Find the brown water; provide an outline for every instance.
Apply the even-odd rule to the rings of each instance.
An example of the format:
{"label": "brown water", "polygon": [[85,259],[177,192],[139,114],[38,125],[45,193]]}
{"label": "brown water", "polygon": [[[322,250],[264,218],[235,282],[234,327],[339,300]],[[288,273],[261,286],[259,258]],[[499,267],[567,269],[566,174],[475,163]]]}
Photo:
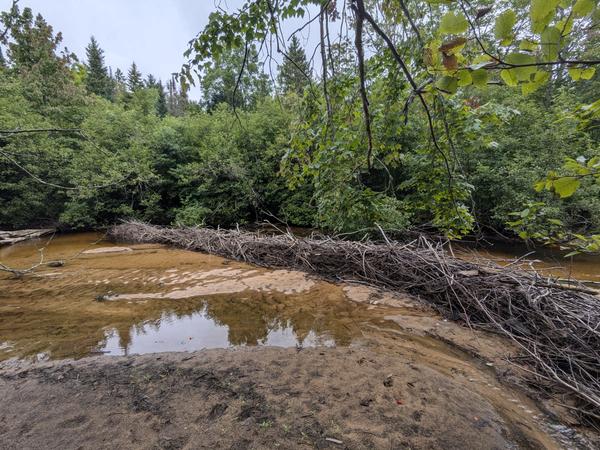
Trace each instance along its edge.
{"label": "brown water", "polygon": [[[568,252],[546,247],[529,248],[525,245],[496,243],[484,248],[476,248],[467,244],[453,243],[452,247],[456,256],[476,261],[482,259],[490,259],[502,265],[512,264],[524,270],[534,270],[542,275],[566,280],[571,279],[577,281],[589,281],[591,285],[600,285],[600,256],[586,255],[577,255],[573,257],[564,257]],[[516,259],[520,260],[515,264],[513,263]]]}
{"label": "brown water", "polygon": [[[119,250],[118,245],[98,241],[102,236],[93,232],[54,237],[48,245],[48,239],[35,240],[0,249],[0,262],[15,268],[27,268],[39,261],[39,249],[47,245],[44,251],[45,260],[66,260],[65,267],[41,267],[33,275],[16,280],[8,273],[0,272],[0,359],[31,357],[39,359],[77,357],[100,353],[116,355],[169,351],[185,351],[236,346],[272,345],[288,347],[362,345],[365,331],[380,327],[390,317],[402,325],[408,320],[413,327],[417,321],[415,315],[426,315],[406,307],[404,319],[394,310],[368,305],[370,293],[361,292],[361,288],[331,284],[294,271],[263,269],[214,256],[151,245],[136,245],[119,252],[103,252],[107,249]],[[591,258],[557,259],[560,255],[538,252],[521,262],[525,268],[532,266],[557,276],[600,281],[600,260]],[[458,250],[463,257],[473,259],[487,256],[503,264],[524,254],[527,249],[499,247],[475,252],[462,247]]]}
{"label": "brown water", "polygon": [[[361,345],[362,329],[380,321],[389,311],[382,307],[375,313],[366,305],[348,301],[349,288],[313,279],[300,272],[263,269],[213,256],[150,245],[136,245],[122,252],[103,252],[108,246],[117,249],[115,245],[105,242],[94,243],[101,237],[96,233],[62,235],[53,239],[44,252],[45,260],[66,259],[66,266],[57,268],[44,267],[21,279],[14,279],[7,273],[0,273],[0,360],[12,357],[33,357],[38,359],[76,357],[99,353],[115,355],[170,351],[190,351],[205,348],[265,345],[292,347]],[[48,240],[38,240],[0,249],[0,262],[15,268],[26,268],[39,261],[39,250]],[[92,252],[79,254],[83,250]]]}

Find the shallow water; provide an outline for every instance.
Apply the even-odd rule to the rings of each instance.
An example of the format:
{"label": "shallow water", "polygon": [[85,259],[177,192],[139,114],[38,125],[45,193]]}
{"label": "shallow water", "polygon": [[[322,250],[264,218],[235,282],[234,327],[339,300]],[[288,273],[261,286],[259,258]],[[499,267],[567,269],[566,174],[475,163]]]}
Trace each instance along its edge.
{"label": "shallow water", "polygon": [[523,244],[516,244],[496,243],[489,245],[484,248],[472,246],[465,243],[453,243],[452,248],[457,256],[471,260],[486,259],[491,259],[502,265],[512,263],[517,259],[522,258],[516,265],[524,270],[534,270],[543,275],[563,279],[571,279],[579,281],[588,281],[595,285],[600,285],[600,256],[588,255],[577,255],[573,257],[564,257],[569,252],[546,247],[529,248]]}
{"label": "shallow water", "polygon": [[[302,273],[283,270],[267,270],[213,256],[150,245],[132,245],[130,251],[104,252],[107,247],[117,247],[108,242],[96,242],[102,236],[92,233],[56,236],[44,251],[45,260],[66,260],[64,267],[38,269],[34,275],[15,280],[8,273],[0,273],[0,360],[13,357],[33,357],[38,359],[78,357],[99,353],[118,355],[168,351],[191,351],[200,349],[239,346],[271,345],[288,347],[361,345],[363,328],[386,315],[385,307],[374,312],[366,305],[348,301],[348,295],[342,286],[313,279]],[[48,240],[38,240],[0,249],[0,261],[11,267],[26,268],[39,261],[39,251]]]}
{"label": "shallow water", "polygon": [[[381,326],[390,315],[398,317],[398,310],[369,305],[369,292],[325,282],[296,271],[263,269],[214,256],[151,245],[135,245],[125,249],[102,240],[102,235],[94,233],[78,233],[31,241],[0,249],[0,262],[13,268],[26,268],[38,263],[42,247],[45,260],[65,260],[64,268],[41,267],[33,275],[18,279],[0,271],[0,359],[32,357],[37,359],[81,357],[93,354],[121,355],[168,351],[190,351],[206,348],[266,345],[289,347],[363,345],[365,331]],[[594,258],[558,259],[559,255],[537,252],[522,263],[564,277],[568,274],[587,280],[600,280],[600,263]],[[523,255],[526,249],[498,247],[473,253],[462,247],[461,255],[468,258],[490,257],[502,263]],[[416,321],[414,308],[404,311],[412,327]]]}

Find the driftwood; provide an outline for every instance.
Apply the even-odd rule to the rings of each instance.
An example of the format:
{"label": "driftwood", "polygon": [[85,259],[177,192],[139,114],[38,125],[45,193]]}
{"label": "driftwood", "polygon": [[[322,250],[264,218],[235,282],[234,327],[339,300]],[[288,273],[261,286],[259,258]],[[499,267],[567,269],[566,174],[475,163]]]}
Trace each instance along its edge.
{"label": "driftwood", "polygon": [[[55,234],[52,234],[43,247],[37,249],[39,256],[39,261],[31,266],[24,268],[19,268],[9,267],[0,261],[0,272],[6,272],[11,273],[14,277],[19,279],[29,275],[35,275],[36,270],[42,267],[63,267],[67,262],[72,260],[87,252],[92,246],[105,239],[106,235],[104,235],[99,239],[91,244],[90,246],[83,249],[65,260],[52,260],[46,261],[44,252],[54,238]],[[30,236],[24,233],[26,231],[40,231],[45,232],[49,230],[23,230],[24,236]],[[53,229],[48,231],[54,233]]]}
{"label": "driftwood", "polygon": [[44,236],[55,232],[57,230],[51,229],[28,229],[30,230],[6,231],[0,231],[0,246],[10,245],[27,240],[36,238]]}
{"label": "driftwood", "polygon": [[553,280],[510,267],[502,268],[491,262],[484,266],[452,257],[439,245],[423,238],[405,244],[388,240],[384,243],[347,241],[328,238],[297,238],[289,234],[270,236],[236,230],[217,230],[202,228],[163,228],[135,222],[114,226],[107,235],[114,240],[138,243],[159,243],[222,256],[267,267],[292,268],[314,273],[331,279],[354,280],[380,287],[405,291],[433,305],[445,316],[465,323],[472,327],[498,332],[512,339],[522,351],[517,361],[532,377],[529,381],[551,393],[570,392],[577,411],[591,421],[600,419],[600,297],[563,288]]}

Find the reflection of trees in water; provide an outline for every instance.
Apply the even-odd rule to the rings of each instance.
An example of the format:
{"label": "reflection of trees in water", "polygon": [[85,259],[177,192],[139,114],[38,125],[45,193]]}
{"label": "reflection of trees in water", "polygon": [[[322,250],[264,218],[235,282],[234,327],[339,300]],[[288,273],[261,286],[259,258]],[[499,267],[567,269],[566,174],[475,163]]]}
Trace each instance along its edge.
{"label": "reflection of trees in water", "polygon": [[334,341],[335,345],[342,346],[349,345],[354,337],[360,334],[359,328],[353,320],[354,312],[362,308],[341,299],[332,300],[324,299],[314,293],[287,296],[283,294],[271,293],[243,292],[239,296],[217,295],[200,299],[169,301],[160,300],[160,307],[153,314],[134,324],[115,326],[119,336],[119,346],[127,353],[135,335],[145,334],[150,329],[158,333],[163,322],[187,318],[199,313],[210,319],[218,326],[227,327],[229,344],[253,346],[266,343],[270,333],[291,329],[300,345],[311,333],[318,338],[328,338]]}

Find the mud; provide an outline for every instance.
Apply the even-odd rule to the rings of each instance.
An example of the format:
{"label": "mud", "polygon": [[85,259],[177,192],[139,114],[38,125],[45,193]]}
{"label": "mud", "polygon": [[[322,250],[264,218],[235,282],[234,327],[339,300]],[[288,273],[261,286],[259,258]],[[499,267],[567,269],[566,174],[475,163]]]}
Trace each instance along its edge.
{"label": "mud", "polygon": [[1,448],[212,448],[350,448],[361,449],[384,448],[460,449],[503,448],[557,448],[558,444],[549,436],[533,428],[526,409],[514,414],[521,404],[507,402],[507,410],[494,402],[501,397],[489,398],[466,386],[472,384],[459,370],[451,377],[432,368],[415,362],[415,356],[382,353],[372,349],[290,349],[257,347],[233,350],[207,350],[189,355],[178,353],[121,358],[95,358],[23,368],[5,368],[0,376],[0,394],[3,399],[0,421]]}

